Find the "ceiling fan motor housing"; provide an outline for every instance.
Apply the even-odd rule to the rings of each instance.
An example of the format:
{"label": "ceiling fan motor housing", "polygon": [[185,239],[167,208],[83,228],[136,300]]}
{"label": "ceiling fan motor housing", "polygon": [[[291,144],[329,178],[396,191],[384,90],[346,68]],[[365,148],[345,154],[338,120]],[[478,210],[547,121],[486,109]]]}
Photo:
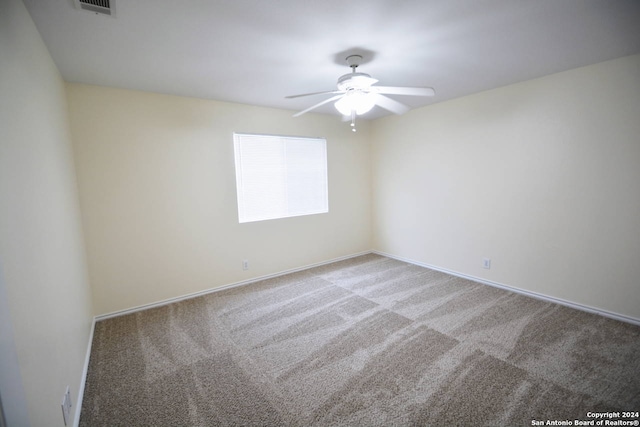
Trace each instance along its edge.
{"label": "ceiling fan motor housing", "polygon": [[354,72],[354,73],[345,74],[338,79],[337,85],[338,89],[346,91],[356,89],[364,89],[368,88],[379,80],[372,78],[369,74],[363,73],[358,73]]}

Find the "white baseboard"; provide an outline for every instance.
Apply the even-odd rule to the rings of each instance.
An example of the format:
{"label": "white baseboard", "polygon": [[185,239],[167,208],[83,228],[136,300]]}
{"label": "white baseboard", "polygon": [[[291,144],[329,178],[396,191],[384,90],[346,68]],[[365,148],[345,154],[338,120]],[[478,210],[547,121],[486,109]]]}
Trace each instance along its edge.
{"label": "white baseboard", "polygon": [[202,291],[160,301],[102,315],[95,316],[92,321],[88,345],[80,384],[76,401],[76,407],[73,426],[78,427],[79,425],[81,411],[92,346],[93,339],[96,322],[103,320],[128,314],[181,301],[216,292],[257,282],[263,280],[277,277],[311,268],[320,266],[372,253],[370,250],[341,257],[325,261],[304,266],[254,278],[247,280],[209,289]]}
{"label": "white baseboard", "polygon": [[635,318],[584,305],[554,297],[521,289],[454,271],[376,250],[372,250],[353,254],[329,260],[250,279],[202,291],[160,301],[102,315],[95,316],[92,322],[88,346],[83,369],[82,377],[77,399],[74,423],[74,427],[78,427],[90,357],[95,326],[96,322],[103,320],[157,307],[245,285],[324,265],[372,253],[434,270],[480,283],[549,302],[588,312],[632,324],[640,326],[640,319]]}
{"label": "white baseboard", "polygon": [[599,315],[632,324],[640,326],[640,319],[631,317],[593,307],[546,295],[531,291],[524,290],[500,283],[469,275],[450,270],[436,266],[379,251],[373,249],[372,253],[416,265],[438,271],[491,286],[549,302],[558,304],[579,310]]}
{"label": "white baseboard", "polygon": [[[539,293],[522,289],[444,268],[376,250],[371,250],[332,259],[325,261],[262,276],[209,289],[131,308],[96,316],[94,322],[137,312],[221,291],[254,283],[259,281],[273,278],[315,267],[324,265],[372,253],[456,276],[494,287],[499,288],[549,302],[555,303],[572,308],[640,326],[640,319],[616,313]],[[93,335],[93,326],[91,333]]]}
{"label": "white baseboard", "polygon": [[111,318],[129,314],[189,299],[237,287],[246,285],[260,281],[277,277],[296,272],[360,256],[372,253],[372,251],[365,251],[324,261],[271,274],[257,277],[242,281],[220,286],[221,287],[212,288],[201,291],[142,305],[131,308],[100,315],[95,317],[95,322]]}
{"label": "white baseboard", "polygon": [[78,396],[76,400],[76,406],[73,425],[75,427],[79,427],[80,416],[82,407],[84,392],[89,365],[96,320],[94,316],[91,325],[89,339],[87,347],[81,380],[80,385],[78,391]]}

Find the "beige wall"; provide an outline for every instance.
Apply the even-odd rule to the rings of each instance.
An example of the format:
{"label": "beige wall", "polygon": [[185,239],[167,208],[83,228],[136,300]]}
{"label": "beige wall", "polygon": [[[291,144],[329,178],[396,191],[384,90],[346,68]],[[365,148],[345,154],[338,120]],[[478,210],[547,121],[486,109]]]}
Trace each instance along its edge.
{"label": "beige wall", "polygon": [[[75,174],[68,126],[64,84],[21,0],[2,0],[0,4],[0,275],[0,283],[7,298],[1,305],[8,308],[14,339],[10,344],[14,348],[24,393],[30,424],[34,426],[62,426],[63,422],[60,404],[67,385],[70,386],[75,411],[92,318],[92,309],[85,262]],[[2,388],[3,401],[7,402],[15,390],[10,387],[8,391]],[[8,361],[3,354],[0,363],[2,370]],[[13,425],[23,425],[27,421],[23,419]],[[8,337],[2,336],[3,349]],[[12,412],[13,406],[4,408]]]}
{"label": "beige wall", "polygon": [[[68,84],[67,88],[89,266],[96,314],[113,312],[364,251],[371,249],[370,194],[370,154],[367,123],[361,123],[356,134],[336,117],[313,114],[295,118],[287,111],[220,102],[74,84]],[[325,214],[242,224],[238,224],[232,133],[241,132],[325,137],[327,141],[329,176],[329,213]],[[250,270],[242,271],[242,259],[249,259]]]}
{"label": "beige wall", "polygon": [[[640,54],[565,72],[415,110],[401,117],[389,117],[374,122],[371,129],[373,140],[372,152],[374,248],[387,253],[461,273],[640,319]],[[482,269],[482,257],[492,258],[491,270]]]}

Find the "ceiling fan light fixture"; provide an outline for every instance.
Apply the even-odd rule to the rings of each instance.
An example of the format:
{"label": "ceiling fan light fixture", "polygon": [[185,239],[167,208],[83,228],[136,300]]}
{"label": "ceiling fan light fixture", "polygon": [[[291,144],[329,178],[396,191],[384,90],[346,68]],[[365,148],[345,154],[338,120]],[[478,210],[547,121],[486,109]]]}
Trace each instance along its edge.
{"label": "ceiling fan light fixture", "polygon": [[370,111],[375,105],[375,98],[373,94],[359,91],[351,91],[346,94],[334,104],[337,110],[344,116],[351,116],[353,110],[357,115],[361,115]]}

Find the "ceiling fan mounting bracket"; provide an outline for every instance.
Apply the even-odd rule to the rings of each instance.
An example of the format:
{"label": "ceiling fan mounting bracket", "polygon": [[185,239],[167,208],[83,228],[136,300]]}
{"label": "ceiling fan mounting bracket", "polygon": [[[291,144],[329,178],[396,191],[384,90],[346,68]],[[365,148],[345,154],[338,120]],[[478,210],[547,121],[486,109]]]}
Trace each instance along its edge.
{"label": "ceiling fan mounting bracket", "polygon": [[362,63],[363,57],[360,55],[351,55],[346,57],[346,61],[348,65],[352,68],[353,72],[355,72],[355,69]]}

